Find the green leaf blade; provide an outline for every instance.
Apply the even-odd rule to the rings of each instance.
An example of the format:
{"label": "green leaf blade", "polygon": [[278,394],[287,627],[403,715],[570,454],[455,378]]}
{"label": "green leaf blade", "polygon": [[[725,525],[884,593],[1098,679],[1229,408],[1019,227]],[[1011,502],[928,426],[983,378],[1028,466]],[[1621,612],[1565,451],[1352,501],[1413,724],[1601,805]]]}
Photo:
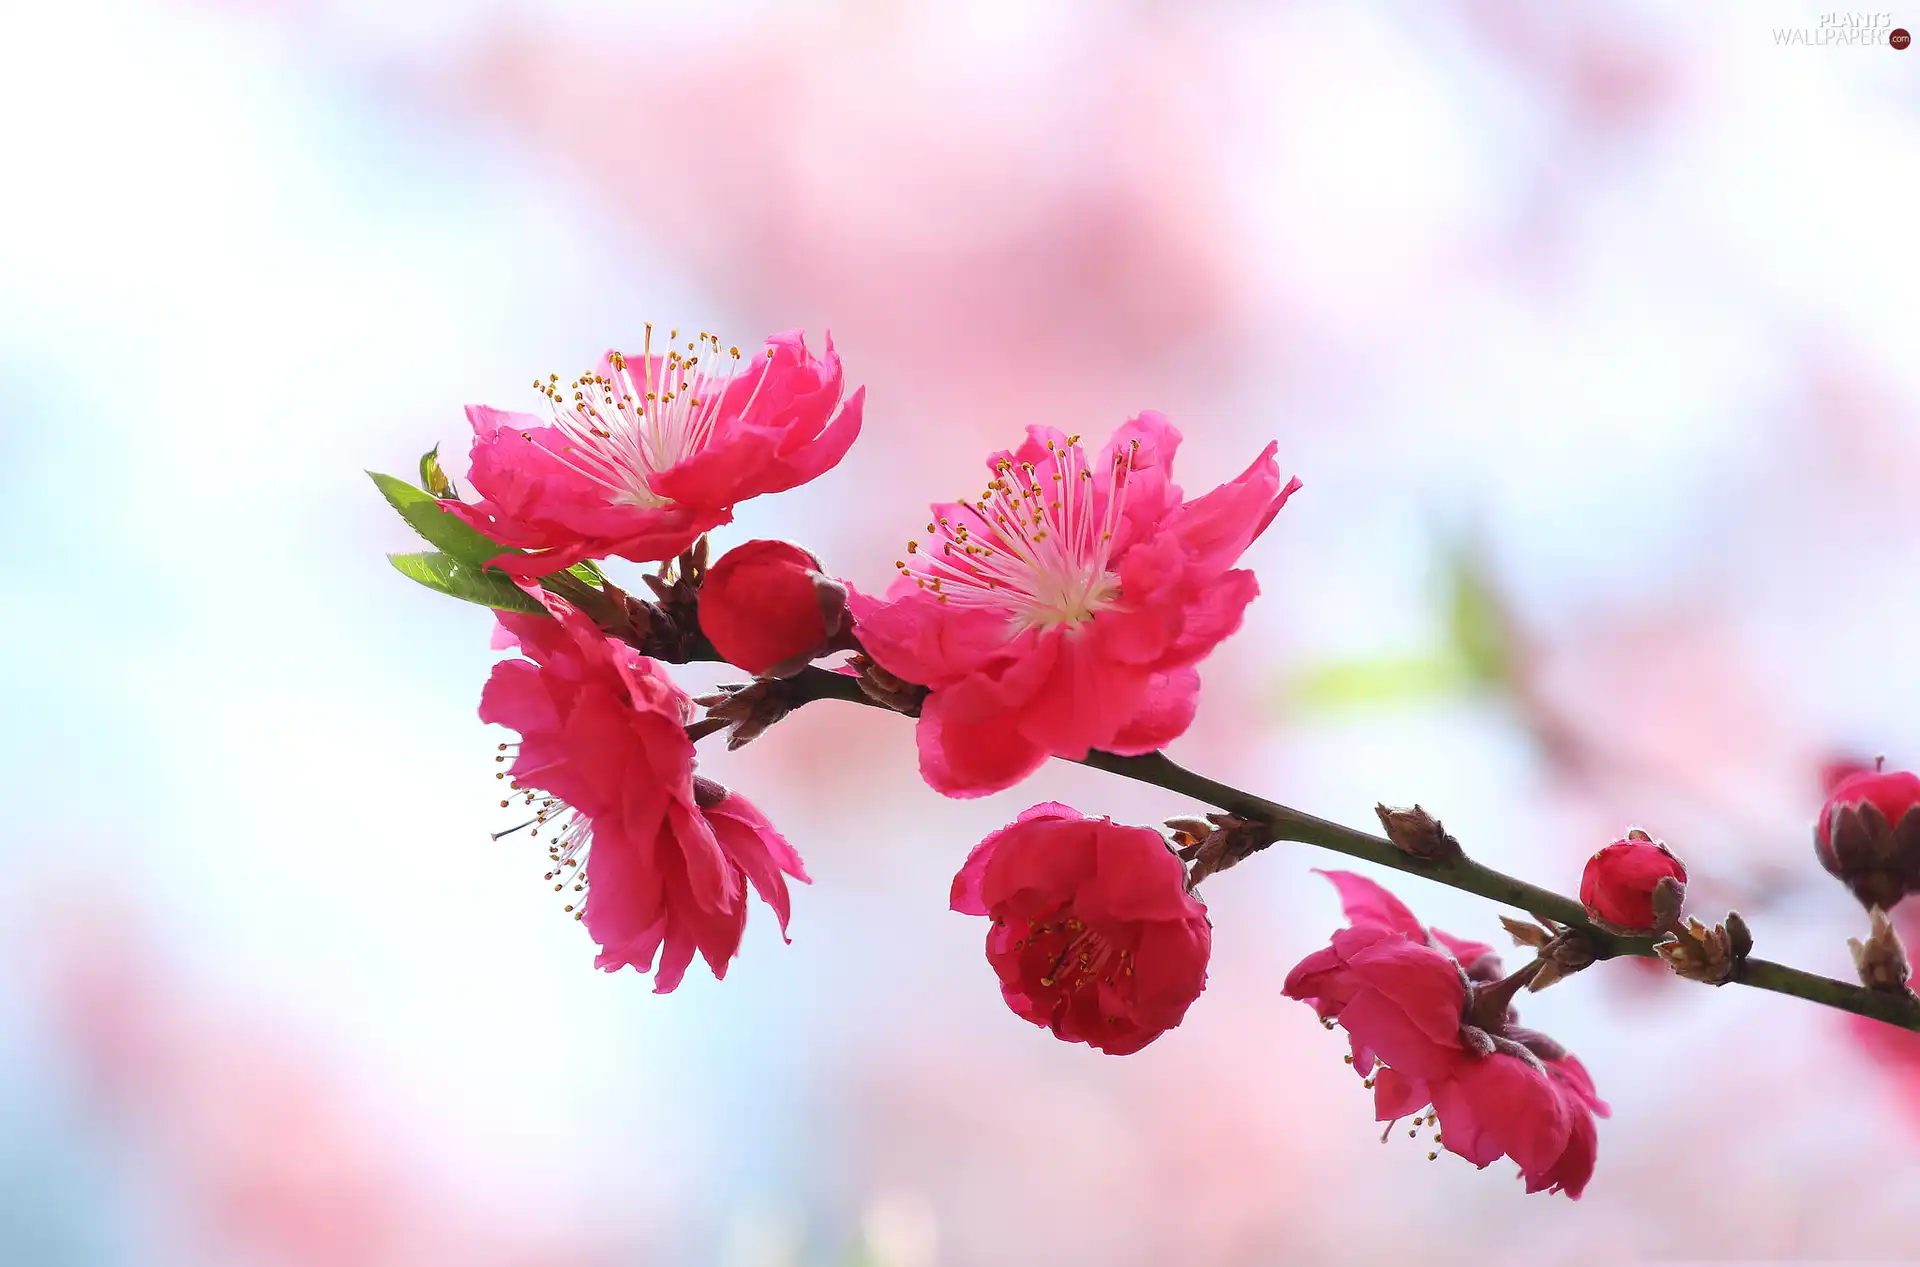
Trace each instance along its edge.
{"label": "green leaf blade", "polygon": [[439,550],[475,570],[482,568],[487,562],[504,554],[520,554],[520,550],[497,543],[447,511],[433,494],[390,475],[369,471],[369,475],[389,503],[422,538]]}
{"label": "green leaf blade", "polygon": [[544,615],[545,609],[498,570],[484,570],[441,552],[389,554],[389,560],[400,573],[435,591],[494,609]]}
{"label": "green leaf blade", "polygon": [[1445,576],[1445,598],[1448,636],[1452,647],[1473,680],[1481,685],[1499,688],[1511,685],[1517,673],[1517,656],[1507,610],[1478,556],[1459,548],[1447,561]]}

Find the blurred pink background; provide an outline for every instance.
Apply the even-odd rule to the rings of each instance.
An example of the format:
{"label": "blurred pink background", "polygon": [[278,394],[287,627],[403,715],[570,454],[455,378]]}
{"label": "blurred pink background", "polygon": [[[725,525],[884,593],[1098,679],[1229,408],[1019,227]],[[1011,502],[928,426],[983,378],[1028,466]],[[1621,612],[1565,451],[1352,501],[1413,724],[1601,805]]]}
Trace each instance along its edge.
{"label": "blurred pink background", "polygon": [[[814,486],[749,504],[716,542],[791,536],[861,586],[880,587],[930,501],[974,490],[983,456],[1039,421],[1094,435],[1151,406],[1186,431],[1179,478],[1191,493],[1238,472],[1269,438],[1306,485],[1250,556],[1264,587],[1246,629],[1203,667],[1202,711],[1175,758],[1315,813],[1366,826],[1374,800],[1426,804],[1484,861],[1569,892],[1585,855],[1632,824],[1666,838],[1693,866],[1698,910],[1742,909],[1767,956],[1842,976],[1865,919],[1810,857],[1820,763],[1844,751],[1920,764],[1920,515],[1920,52],[1782,43],[1825,11],[1811,4],[1215,3],[621,5],[592,0],[68,0],[0,15],[0,524],[7,532],[1,750],[13,792],[0,920],[0,1263],[28,1265],[950,1267],[1008,1264],[1885,1261],[1920,1254],[1920,1050],[1785,997],[1683,987],[1631,964],[1605,964],[1523,1007],[1585,1060],[1615,1110],[1585,1199],[1526,1198],[1514,1178],[1379,1135],[1338,1039],[1278,992],[1283,973],[1339,922],[1318,852],[1285,845],[1206,885],[1217,936],[1209,988],[1182,1028],[1124,1060],[1057,1043],[1001,1006],[975,923],[945,911],[948,878],[977,838],[1044,798],[1142,823],[1199,807],[1064,765],[986,801],[945,803],[917,782],[904,722],[822,704],[707,769],[753,796],[808,858],[789,947],[759,918],[731,975],[657,998],[636,975],[603,976],[524,845],[498,841],[491,731],[473,717],[489,662],[487,615],[412,587],[380,558],[410,539],[359,474],[464,447],[463,403],[532,408],[531,377],[575,373],[652,318],[747,342],[778,328],[830,329],[869,410],[847,463]],[[1407,879],[1395,890],[1450,932],[1493,940],[1493,907]]]}

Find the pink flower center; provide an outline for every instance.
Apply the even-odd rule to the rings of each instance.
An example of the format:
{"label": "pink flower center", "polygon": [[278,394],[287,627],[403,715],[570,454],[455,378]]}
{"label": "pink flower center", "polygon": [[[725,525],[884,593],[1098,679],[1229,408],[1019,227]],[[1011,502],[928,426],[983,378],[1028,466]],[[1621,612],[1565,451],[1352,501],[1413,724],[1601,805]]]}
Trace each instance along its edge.
{"label": "pink flower center", "polygon": [[[499,801],[502,809],[507,808],[518,798],[526,808],[534,809],[534,816],[514,826],[491,834],[494,841],[531,827],[530,838],[537,838],[550,820],[559,820],[559,827],[550,836],[548,848],[551,867],[544,877],[558,894],[570,888],[577,895],[562,908],[576,920],[582,919],[588,899],[588,882],[585,863],[592,843],[591,823],[586,817],[559,798],[522,787],[518,781],[509,782],[510,798]],[[503,743],[497,747],[501,754],[519,745]],[[511,759],[505,755],[497,755],[494,762],[502,763]],[[497,772],[496,779],[507,779],[505,772]]]}
{"label": "pink flower center", "polygon": [[1069,437],[1064,451],[1048,440],[1048,457],[1038,465],[1002,460],[986,490],[955,519],[942,516],[926,526],[933,539],[923,551],[919,541],[908,541],[907,554],[914,561],[896,560],[898,570],[946,604],[1005,612],[1014,632],[1082,624],[1119,603],[1120,581],[1110,567],[1114,532],[1121,520],[1136,441],[1115,456],[1106,482],[1096,481],[1075,435]]}
{"label": "pink flower center", "polygon": [[[653,490],[652,478],[701,453],[713,436],[727,391],[740,373],[741,349],[726,347],[724,363],[719,337],[703,332],[680,347],[679,330],[670,330],[665,355],[656,358],[651,345],[653,327],[648,322],[638,375],[622,353],[611,353],[612,378],[595,372],[574,379],[568,401],[555,374],[533,386],[550,400],[555,425],[566,439],[555,457],[577,473],[605,489],[611,504],[655,508],[672,501]],[[752,394],[738,413],[751,409],[775,351],[769,347]]]}

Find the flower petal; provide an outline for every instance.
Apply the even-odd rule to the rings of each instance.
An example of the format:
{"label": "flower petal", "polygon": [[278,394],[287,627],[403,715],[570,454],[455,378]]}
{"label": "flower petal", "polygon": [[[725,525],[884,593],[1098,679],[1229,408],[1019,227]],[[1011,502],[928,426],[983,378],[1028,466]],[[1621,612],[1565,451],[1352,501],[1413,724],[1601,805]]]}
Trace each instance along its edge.
{"label": "flower petal", "polygon": [[1354,872],[1316,870],[1335,886],[1339,893],[1345,915],[1353,926],[1373,925],[1397,933],[1423,944],[1427,941],[1426,930],[1402,902],[1376,882]]}

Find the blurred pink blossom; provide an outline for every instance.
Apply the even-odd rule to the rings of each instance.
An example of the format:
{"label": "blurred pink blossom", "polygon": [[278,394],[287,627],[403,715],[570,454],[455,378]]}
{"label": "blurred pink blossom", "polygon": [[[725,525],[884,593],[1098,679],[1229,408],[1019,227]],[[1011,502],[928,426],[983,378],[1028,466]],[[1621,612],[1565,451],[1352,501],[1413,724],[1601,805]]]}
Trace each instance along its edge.
{"label": "blurred pink blossom", "polygon": [[319,1048],[244,1001],[225,999],[181,971],[146,935],[138,911],[114,900],[105,884],[95,884],[86,909],[74,908],[46,926],[37,970],[56,1034],[92,1114],[159,1178],[189,1262],[279,1263],[289,1267],[410,1267],[427,1262],[456,1262],[479,1267],[592,1267],[633,1261],[609,1224],[583,1225],[568,1199],[539,1220],[490,1203],[476,1180],[501,1178],[546,1188],[544,1175],[487,1176],[463,1170],[394,1133],[398,1106],[381,1103],[377,1083],[362,1083],[330,1064]]}

